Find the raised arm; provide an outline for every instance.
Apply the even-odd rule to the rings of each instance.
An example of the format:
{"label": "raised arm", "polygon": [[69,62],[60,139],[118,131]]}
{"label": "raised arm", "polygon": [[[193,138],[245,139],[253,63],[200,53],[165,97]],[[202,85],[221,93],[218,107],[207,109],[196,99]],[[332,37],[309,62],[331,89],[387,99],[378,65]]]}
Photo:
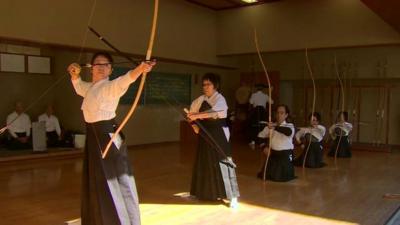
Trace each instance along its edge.
{"label": "raised arm", "polygon": [[152,68],[155,64],[155,62],[142,62],[141,64],[134,69],[129,71],[129,72],[122,76],[118,77],[118,78],[111,81],[108,86],[106,86],[103,90],[103,97],[107,99],[119,98],[120,97],[126,92],[131,84],[136,81],[138,77],[144,73],[146,72],[146,73],[150,72]]}
{"label": "raised arm", "polygon": [[89,90],[91,83],[83,81],[82,81],[80,76],[81,68],[78,63],[73,63],[69,65],[67,70],[69,73],[71,77],[71,81],[75,90],[77,94],[83,97],[85,97],[88,90]]}

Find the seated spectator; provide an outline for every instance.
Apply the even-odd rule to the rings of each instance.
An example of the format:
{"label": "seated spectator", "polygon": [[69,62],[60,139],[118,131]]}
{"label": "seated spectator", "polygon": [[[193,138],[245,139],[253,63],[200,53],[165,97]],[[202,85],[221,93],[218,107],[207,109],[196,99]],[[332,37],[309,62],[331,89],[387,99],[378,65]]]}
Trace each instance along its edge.
{"label": "seated spectator", "polygon": [[27,149],[31,148],[30,140],[31,130],[31,121],[28,115],[24,113],[24,108],[22,102],[16,102],[15,107],[15,111],[7,116],[7,122],[8,132],[9,134],[7,144],[7,148],[12,150]]}
{"label": "seated spectator", "polygon": [[60,146],[61,136],[61,130],[58,118],[54,115],[54,110],[51,104],[47,108],[46,112],[39,116],[38,119],[39,122],[45,122],[47,141],[47,147],[58,147]]}

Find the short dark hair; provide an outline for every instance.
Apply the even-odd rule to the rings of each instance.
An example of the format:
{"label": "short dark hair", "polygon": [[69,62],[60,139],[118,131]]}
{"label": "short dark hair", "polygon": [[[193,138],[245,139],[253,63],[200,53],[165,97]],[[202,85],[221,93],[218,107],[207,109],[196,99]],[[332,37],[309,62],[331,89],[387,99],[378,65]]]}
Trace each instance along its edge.
{"label": "short dark hair", "polygon": [[284,108],[286,113],[289,115],[290,115],[290,110],[288,106],[284,104],[280,104],[276,106],[276,109],[280,108],[278,107],[283,107]]}
{"label": "short dark hair", "polygon": [[94,54],[91,59],[91,64],[93,64],[96,58],[100,56],[105,57],[109,62],[110,63],[112,64],[114,62],[112,57],[111,54],[110,54],[107,52],[98,52],[94,53]]}
{"label": "short dark hair", "polygon": [[310,113],[308,117],[309,120],[311,120],[311,117],[314,116],[317,120],[319,123],[321,121],[321,117],[320,113],[316,112],[312,112],[314,113]]}
{"label": "short dark hair", "polygon": [[218,92],[220,88],[220,78],[217,74],[211,73],[207,73],[205,74],[204,74],[202,78],[202,82],[206,81],[207,80],[211,82],[214,86],[214,87]]}

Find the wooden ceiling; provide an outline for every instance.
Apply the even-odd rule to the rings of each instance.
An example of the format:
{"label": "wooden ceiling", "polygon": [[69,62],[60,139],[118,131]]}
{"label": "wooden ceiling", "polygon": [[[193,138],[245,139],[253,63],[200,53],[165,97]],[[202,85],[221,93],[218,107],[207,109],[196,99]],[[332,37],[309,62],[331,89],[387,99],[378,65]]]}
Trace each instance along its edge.
{"label": "wooden ceiling", "polygon": [[[396,29],[400,33],[400,0],[360,0],[362,2],[379,16],[386,22]],[[214,10],[221,10],[237,8],[249,6],[253,5],[269,3],[278,1],[282,0],[259,0],[254,3],[246,3],[240,0],[185,0],[185,1],[208,8]]]}
{"label": "wooden ceiling", "polygon": [[279,1],[281,0],[258,0],[257,2],[253,3],[246,3],[240,0],[185,0],[188,2],[205,7],[214,10],[220,10],[231,9],[236,8],[249,6],[258,4],[262,4]]}
{"label": "wooden ceiling", "polygon": [[393,27],[399,32],[400,32],[400,1],[398,0],[360,0],[379,16],[387,23],[391,25]]}

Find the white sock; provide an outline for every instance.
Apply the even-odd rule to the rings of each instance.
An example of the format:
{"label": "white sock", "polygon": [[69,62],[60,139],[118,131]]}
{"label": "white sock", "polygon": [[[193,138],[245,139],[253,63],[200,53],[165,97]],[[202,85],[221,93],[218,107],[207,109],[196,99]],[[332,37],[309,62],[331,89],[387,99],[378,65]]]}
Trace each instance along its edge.
{"label": "white sock", "polygon": [[237,197],[235,197],[231,199],[230,202],[230,207],[233,208],[237,208],[238,206],[238,202]]}

